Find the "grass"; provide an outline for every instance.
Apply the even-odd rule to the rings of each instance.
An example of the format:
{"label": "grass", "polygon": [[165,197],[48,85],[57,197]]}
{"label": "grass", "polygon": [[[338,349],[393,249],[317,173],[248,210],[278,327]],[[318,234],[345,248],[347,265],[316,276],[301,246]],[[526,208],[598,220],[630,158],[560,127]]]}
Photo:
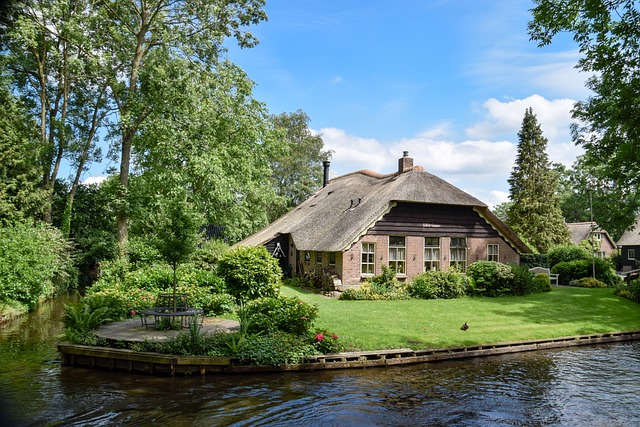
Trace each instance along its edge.
{"label": "grass", "polygon": [[[501,342],[540,339],[619,331],[640,330],[640,304],[614,295],[614,289],[556,288],[549,292],[521,297],[475,298],[466,297],[453,300],[359,301],[345,301],[329,298],[296,288],[283,286],[281,294],[287,296],[298,296],[304,300],[318,305],[319,315],[315,323],[318,327],[329,330],[339,335],[348,350],[370,350],[408,347],[415,350],[429,348],[485,344]],[[467,321],[469,326],[468,331],[461,331],[460,326]]]}

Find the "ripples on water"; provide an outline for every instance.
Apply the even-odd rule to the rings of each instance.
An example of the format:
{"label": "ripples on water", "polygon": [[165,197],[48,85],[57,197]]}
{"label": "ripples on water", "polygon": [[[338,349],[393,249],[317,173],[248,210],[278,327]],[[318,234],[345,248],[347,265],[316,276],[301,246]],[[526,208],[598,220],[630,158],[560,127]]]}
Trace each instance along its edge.
{"label": "ripples on water", "polygon": [[[38,353],[41,360],[23,349],[27,362],[14,364],[23,367],[14,372],[0,369],[2,392],[22,425],[107,426],[148,425],[154,423],[169,426],[204,426],[223,425],[248,426],[439,426],[640,426],[638,399],[640,392],[640,342],[631,343],[509,355],[402,367],[278,374],[168,378],[61,367],[51,361],[56,349]],[[11,344],[17,339],[0,335],[0,355],[20,356],[20,349]]]}

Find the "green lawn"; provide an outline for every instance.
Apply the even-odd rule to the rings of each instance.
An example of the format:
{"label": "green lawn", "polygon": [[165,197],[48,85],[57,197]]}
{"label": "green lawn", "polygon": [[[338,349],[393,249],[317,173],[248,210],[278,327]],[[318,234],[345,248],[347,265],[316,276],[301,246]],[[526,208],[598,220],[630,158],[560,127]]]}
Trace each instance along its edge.
{"label": "green lawn", "polygon": [[[450,300],[364,301],[343,301],[326,297],[295,288],[284,286],[280,294],[287,296],[297,295],[304,300],[318,305],[319,315],[315,323],[319,327],[327,329],[339,335],[348,350],[370,350],[408,347],[415,350],[438,347],[458,346],[581,335],[595,333],[640,330],[640,304],[614,295],[613,289],[555,288],[550,292],[522,297],[482,298],[465,298]],[[465,321],[470,328],[464,332],[460,328]]]}

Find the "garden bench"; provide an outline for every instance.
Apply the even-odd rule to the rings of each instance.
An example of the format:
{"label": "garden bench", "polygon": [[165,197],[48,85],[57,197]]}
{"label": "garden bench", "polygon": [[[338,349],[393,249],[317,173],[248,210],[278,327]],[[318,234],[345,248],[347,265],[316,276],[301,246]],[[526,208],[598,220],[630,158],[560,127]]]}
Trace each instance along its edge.
{"label": "garden bench", "polygon": [[147,329],[152,326],[158,329],[169,329],[175,324],[179,324],[181,328],[187,328],[191,326],[192,322],[197,322],[199,328],[201,327],[204,317],[202,309],[191,307],[188,302],[187,296],[182,294],[175,295],[175,304],[174,304],[174,294],[159,294],[156,300],[156,304],[154,308],[140,310],[141,325]]}
{"label": "garden bench", "polygon": [[549,278],[552,285],[558,286],[559,282],[559,275],[557,274],[553,274],[551,273],[549,268],[539,267],[534,267],[529,269],[530,272],[535,275],[538,274],[546,274]]}

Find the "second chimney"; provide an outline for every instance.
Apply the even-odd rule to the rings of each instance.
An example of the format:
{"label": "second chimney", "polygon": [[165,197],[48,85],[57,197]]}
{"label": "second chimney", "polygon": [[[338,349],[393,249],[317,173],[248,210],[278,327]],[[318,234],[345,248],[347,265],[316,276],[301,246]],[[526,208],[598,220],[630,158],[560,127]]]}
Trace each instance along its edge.
{"label": "second chimney", "polygon": [[403,151],[403,157],[398,160],[398,173],[402,173],[412,168],[413,166],[413,158],[409,157],[409,152],[407,151]]}
{"label": "second chimney", "polygon": [[330,161],[323,161],[323,169],[324,173],[323,178],[323,187],[325,187],[328,185],[329,181],[329,173]]}

